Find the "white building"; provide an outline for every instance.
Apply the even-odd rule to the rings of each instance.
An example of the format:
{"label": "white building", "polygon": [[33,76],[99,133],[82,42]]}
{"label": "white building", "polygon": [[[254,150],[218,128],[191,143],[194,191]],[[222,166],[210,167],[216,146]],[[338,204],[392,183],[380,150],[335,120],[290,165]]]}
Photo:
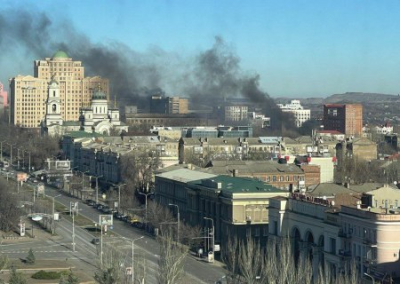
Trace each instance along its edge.
{"label": "white building", "polygon": [[91,106],[88,108],[81,108],[79,121],[63,121],[61,113],[61,109],[60,88],[59,84],[56,80],[52,79],[48,86],[48,96],[46,102],[46,114],[41,124],[42,132],[52,136],[57,135],[62,135],[68,132],[81,130],[89,133],[94,132],[110,135],[110,131],[114,130],[119,133],[128,131],[128,126],[121,122],[118,108],[109,108],[106,94],[99,89],[95,91],[92,97]]}
{"label": "white building", "polygon": [[289,112],[294,114],[296,126],[301,127],[303,123],[309,120],[311,116],[310,111],[309,109],[304,109],[301,105],[299,100],[290,100],[292,101],[288,104],[282,105],[284,104],[278,104],[278,108],[279,106],[283,112]]}
{"label": "white building", "polygon": [[271,238],[291,237],[295,259],[308,256],[312,261],[314,273],[318,273],[318,268],[322,263],[335,275],[343,271],[349,263],[355,262],[356,268],[361,277],[367,272],[379,281],[393,279],[397,284],[400,259],[399,255],[400,249],[400,210],[397,206],[400,199],[400,190],[386,186],[367,192],[359,196],[354,192],[346,195],[334,194],[334,198],[325,196],[319,199],[306,194],[294,194],[289,198],[276,197],[270,200],[269,207],[269,233]]}

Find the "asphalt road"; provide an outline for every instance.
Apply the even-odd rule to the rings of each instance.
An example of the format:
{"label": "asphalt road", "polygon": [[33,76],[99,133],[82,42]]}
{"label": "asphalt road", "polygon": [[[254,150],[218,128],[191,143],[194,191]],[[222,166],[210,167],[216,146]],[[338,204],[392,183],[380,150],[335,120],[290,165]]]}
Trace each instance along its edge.
{"label": "asphalt road", "polygon": [[[139,253],[140,250],[144,252],[148,263],[147,268],[151,271],[146,271],[150,278],[151,279],[146,279],[146,283],[156,283],[156,276],[158,272],[159,246],[156,240],[151,236],[146,235],[144,231],[133,227],[122,221],[114,219],[113,232],[121,236],[132,240],[143,236],[144,238],[135,242],[135,248]],[[219,263],[207,263],[199,260],[189,255],[185,261],[185,265],[184,270],[189,282],[187,283],[214,283],[226,273]],[[90,242],[92,238],[85,229],[80,228],[75,230],[76,236],[76,241],[77,249],[79,250],[83,249],[83,253],[85,254],[88,247],[95,247]],[[97,210],[79,201],[79,212],[78,213],[98,224],[100,212]],[[56,201],[68,207],[71,201],[77,202],[78,199],[64,195],[61,191],[46,186],[46,195],[51,196],[56,196],[62,193],[63,195],[56,198]],[[104,243],[108,242],[107,237],[104,237]],[[90,256],[90,251],[86,253]]]}

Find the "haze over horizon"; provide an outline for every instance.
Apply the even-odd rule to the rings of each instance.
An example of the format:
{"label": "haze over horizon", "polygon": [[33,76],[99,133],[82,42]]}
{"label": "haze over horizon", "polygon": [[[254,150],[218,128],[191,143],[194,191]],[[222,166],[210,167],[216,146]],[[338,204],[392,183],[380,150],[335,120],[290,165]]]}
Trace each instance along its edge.
{"label": "haze over horizon", "polygon": [[[82,60],[90,75],[96,75],[96,68],[101,68],[102,61],[92,65],[84,60],[97,60],[92,57],[86,58],[84,52],[88,46],[101,50],[103,55],[107,52],[131,62],[130,68],[119,69],[136,73],[133,84],[138,87],[160,87],[171,95],[180,95],[188,89],[187,80],[198,88],[204,86],[198,83],[204,72],[204,65],[196,65],[195,61],[213,52],[223,59],[217,67],[222,69],[220,83],[233,83],[225,92],[230,91],[245,79],[254,79],[262,91],[266,92],[272,97],[325,97],[335,93],[359,92],[394,94],[399,93],[400,58],[395,56],[400,39],[396,36],[400,26],[400,19],[397,14],[400,9],[400,2],[396,1],[253,1],[144,1],[13,1],[3,0],[0,10],[0,79],[8,90],[7,79],[18,75],[33,75],[33,61],[51,56],[58,48],[63,47],[80,57],[73,60]],[[115,74],[107,76],[112,81]],[[208,70],[216,71],[207,65]]]}

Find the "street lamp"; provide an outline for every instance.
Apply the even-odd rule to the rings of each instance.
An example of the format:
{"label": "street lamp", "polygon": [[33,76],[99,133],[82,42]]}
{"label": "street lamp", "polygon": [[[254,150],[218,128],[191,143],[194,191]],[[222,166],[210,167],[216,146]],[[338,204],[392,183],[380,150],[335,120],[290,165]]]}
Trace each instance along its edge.
{"label": "street lamp", "polygon": [[367,273],[364,273],[364,275],[370,278],[371,278],[373,284],[375,284],[375,280],[372,276]]}
{"label": "street lamp", "polygon": [[179,206],[175,204],[169,204],[169,206],[175,206],[177,209],[177,220],[178,218],[177,225],[177,243],[179,243],[179,239],[180,225],[180,217]]}
{"label": "street lamp", "polygon": [[104,177],[101,175],[99,176],[95,176],[96,180],[96,204],[98,204],[98,178]]}
{"label": "street lamp", "polygon": [[212,262],[214,261],[215,252],[214,254],[215,244],[215,233],[214,220],[212,218],[204,217],[202,217],[206,220],[210,220],[212,223],[212,257],[213,255]]}
{"label": "street lamp", "polygon": [[134,284],[134,250],[135,246],[134,245],[135,241],[137,241],[144,238],[144,236],[142,236],[140,237],[132,240],[132,284]]}
{"label": "street lamp", "polygon": [[121,191],[121,186],[125,186],[127,184],[123,183],[123,184],[115,185],[113,185],[118,187],[118,212],[120,212],[121,194],[120,189]]}
{"label": "street lamp", "polygon": [[[147,218],[148,216],[147,211],[148,213],[147,207],[147,203],[148,195],[153,194],[152,192],[146,193],[138,191],[139,194],[145,196],[145,229],[147,232],[147,220],[148,222]],[[179,213],[179,209],[178,207],[178,211]]]}

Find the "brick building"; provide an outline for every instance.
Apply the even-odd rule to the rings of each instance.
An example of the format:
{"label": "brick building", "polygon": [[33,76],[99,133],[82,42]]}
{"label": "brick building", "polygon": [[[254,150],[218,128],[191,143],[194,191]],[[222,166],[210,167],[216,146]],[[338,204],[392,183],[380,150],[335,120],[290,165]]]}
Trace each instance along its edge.
{"label": "brick building", "polygon": [[359,137],[362,135],[363,119],[363,108],[361,104],[325,104],[324,107],[324,113],[323,124],[325,130],[335,130],[340,132],[348,136],[354,136]]}

